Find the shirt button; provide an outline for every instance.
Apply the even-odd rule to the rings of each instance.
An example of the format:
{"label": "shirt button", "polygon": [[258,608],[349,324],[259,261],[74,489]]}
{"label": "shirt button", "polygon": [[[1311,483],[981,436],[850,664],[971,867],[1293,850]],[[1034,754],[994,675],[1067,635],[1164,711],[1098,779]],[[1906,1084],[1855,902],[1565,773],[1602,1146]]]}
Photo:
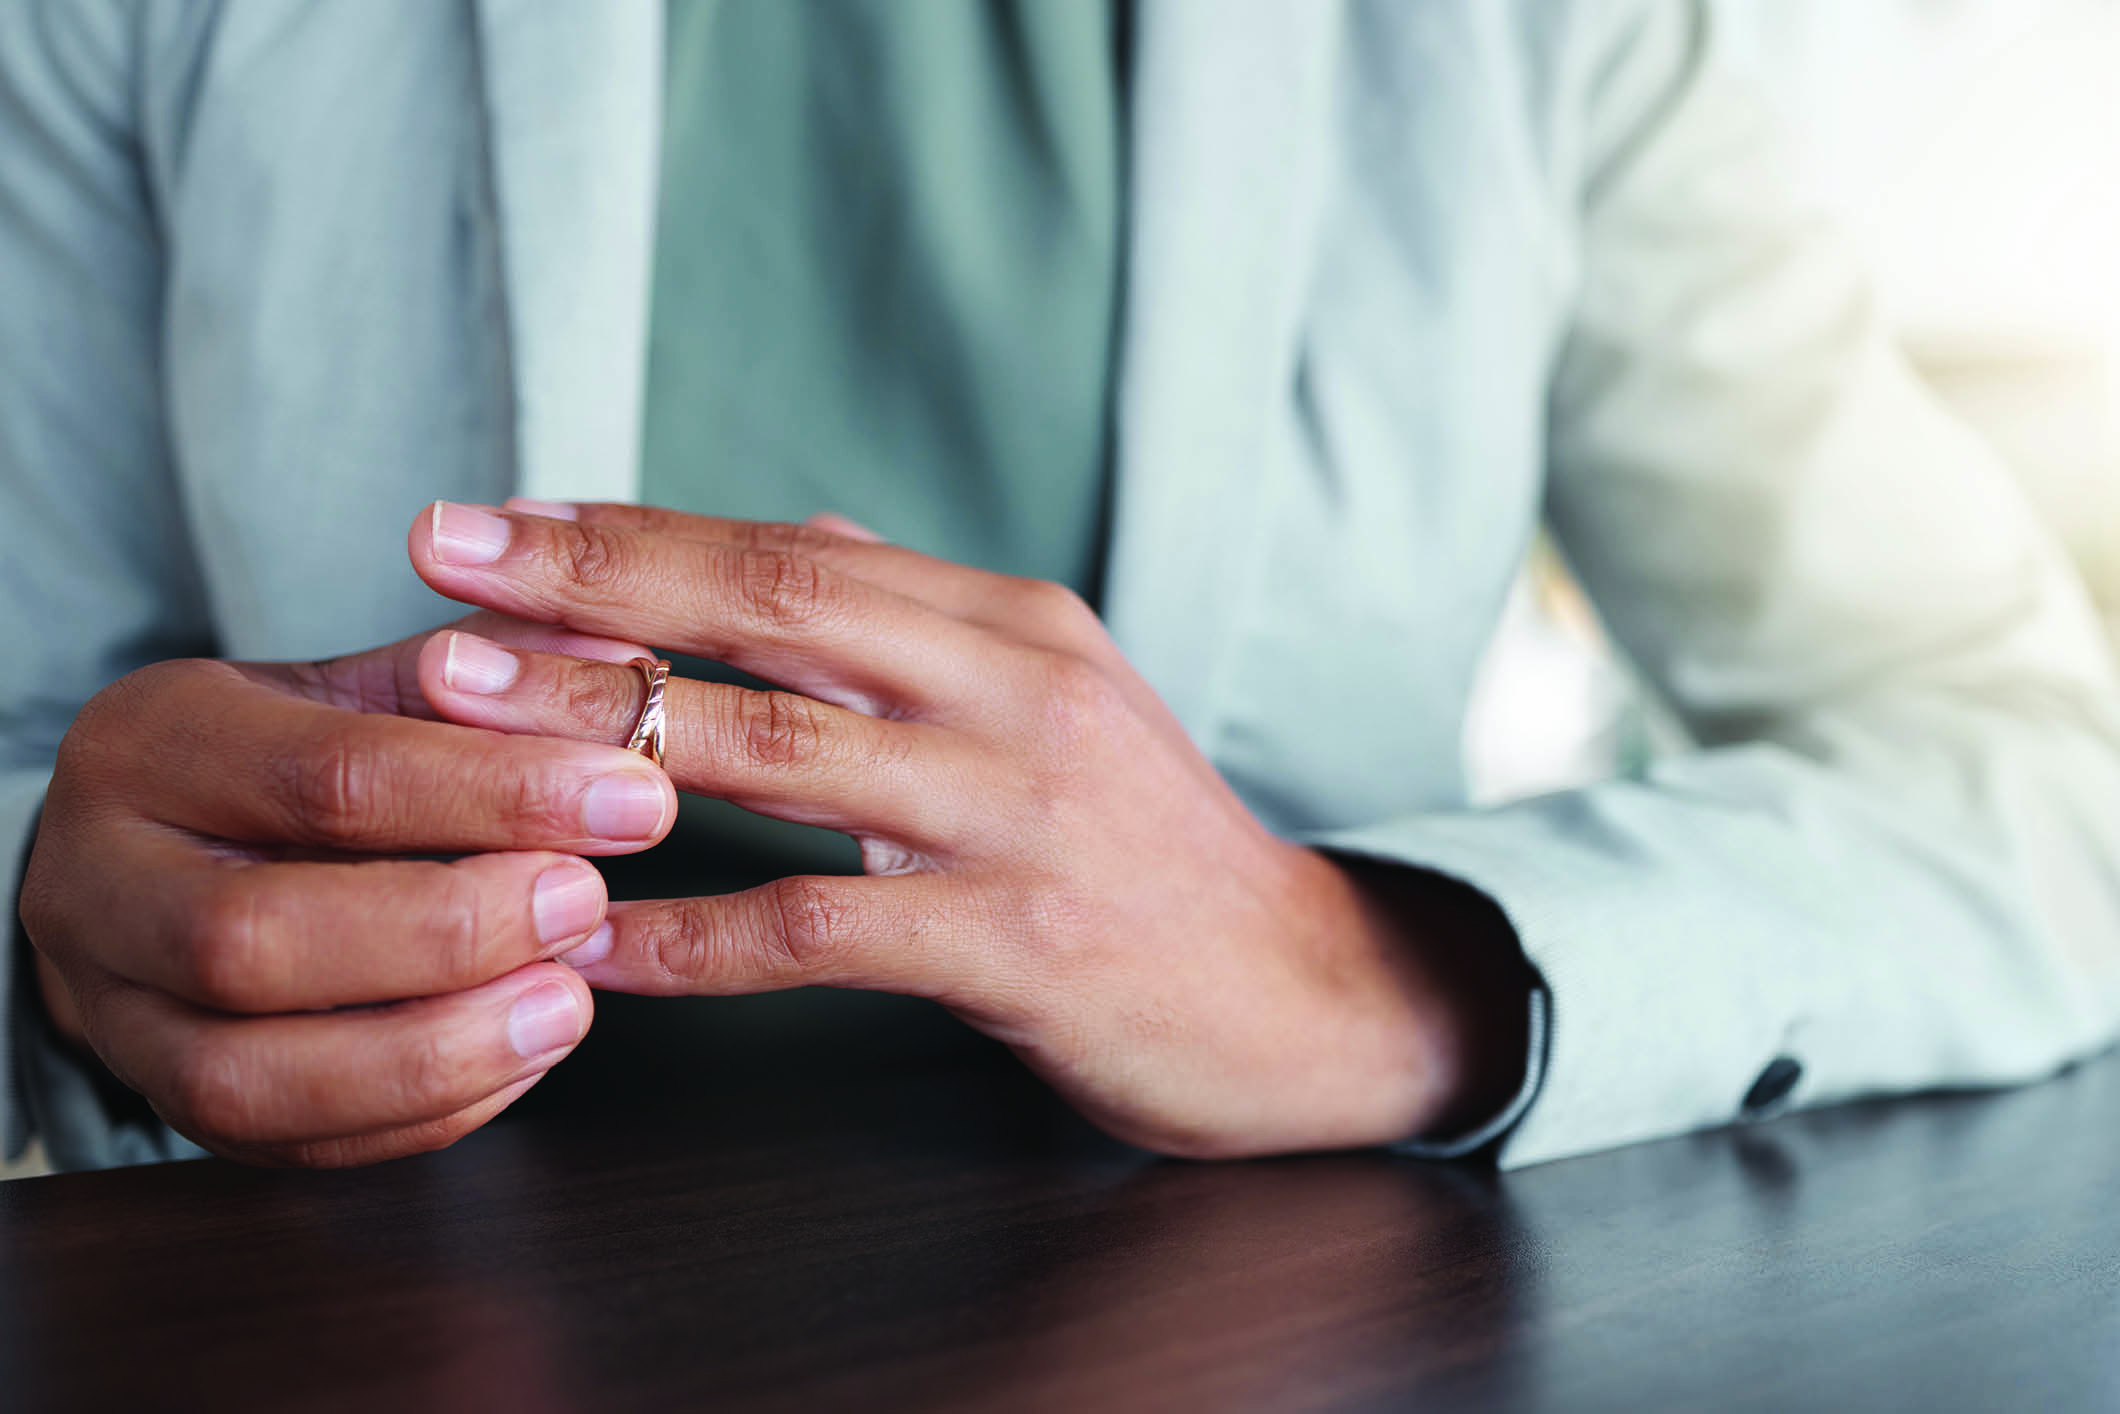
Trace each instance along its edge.
{"label": "shirt button", "polygon": [[1765,1110],[1787,1097],[1801,1078],[1803,1071],[1801,1063],[1789,1056],[1779,1056],[1770,1061],[1762,1070],[1741,1102],[1742,1111],[1749,1115]]}

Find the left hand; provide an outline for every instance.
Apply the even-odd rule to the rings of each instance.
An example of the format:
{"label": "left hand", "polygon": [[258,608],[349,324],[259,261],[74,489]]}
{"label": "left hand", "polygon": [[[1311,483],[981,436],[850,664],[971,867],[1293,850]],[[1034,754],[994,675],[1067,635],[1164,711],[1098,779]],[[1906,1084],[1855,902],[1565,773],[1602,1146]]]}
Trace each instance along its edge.
{"label": "left hand", "polygon": [[[1167,1153],[1203,1157],[1375,1144],[1422,1134],[1506,1097],[1510,1047],[1521,1070],[1522,992],[1494,982],[1508,936],[1467,936],[1476,913],[1445,902],[1465,891],[1409,869],[1373,890],[1333,859],[1276,838],[1247,811],[1076,595],[1057,585],[971,569],[875,541],[855,526],[751,524],[613,504],[492,510],[441,504],[414,524],[409,547],[419,574],[445,596],[512,615],[722,661],[789,690],[768,692],[671,679],[666,766],[676,786],[779,818],[844,831],[859,842],[867,878],[789,877],[736,895],[611,905],[608,928],[573,959],[592,985],[643,994],[727,994],[819,984],[930,997],[1009,1046],[1091,1118],[1119,1137]],[[419,664],[422,691],[446,719],[509,731],[623,741],[642,707],[643,680],[631,667],[457,639],[454,662],[491,661],[495,672],[446,680],[450,635],[433,639]]]}

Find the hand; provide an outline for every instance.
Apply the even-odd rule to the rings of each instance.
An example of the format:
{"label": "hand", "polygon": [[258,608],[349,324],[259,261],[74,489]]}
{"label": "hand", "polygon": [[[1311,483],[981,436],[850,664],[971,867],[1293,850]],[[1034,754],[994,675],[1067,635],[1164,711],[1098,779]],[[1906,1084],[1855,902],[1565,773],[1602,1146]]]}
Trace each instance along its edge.
{"label": "hand", "polygon": [[[425,636],[366,654],[315,665],[169,661],[135,672],[89,702],[62,743],[23,887],[21,909],[52,1015],[180,1131],[215,1152],[252,1161],[331,1166],[445,1146],[500,1111],[580,1041],[592,1013],[587,986],[554,958],[591,940],[606,905],[599,874],[575,855],[635,850],[658,838],[675,812],[668,779],[638,755],[605,745],[497,735],[435,721],[413,680]],[[639,650],[477,614],[464,625],[527,647],[624,659]],[[452,863],[398,856],[460,854]]]}
{"label": "hand", "polygon": [[[1169,1153],[1214,1156],[1376,1143],[1412,1136],[1501,1098],[1522,1057],[1524,987],[1505,971],[1516,949],[1459,887],[1404,869],[1373,890],[1333,860],[1275,838],[1239,802],[1079,599],[1058,586],[962,568],[844,531],[724,521],[626,506],[524,507],[503,513],[440,505],[410,535],[415,567],[442,594],[512,615],[722,660],[789,691],[671,681],[667,769],[678,786],[779,818],[842,830],[859,841],[868,878],[794,877],[733,896],[613,905],[608,955],[583,967],[593,985],[641,993],[735,993],[819,983],[929,996],[1014,1049],[1088,1115],[1119,1136]],[[627,667],[458,639],[430,643],[418,664],[422,689],[446,718],[507,731],[622,740],[643,704],[640,675]],[[478,691],[443,680],[449,654],[489,666]]]}

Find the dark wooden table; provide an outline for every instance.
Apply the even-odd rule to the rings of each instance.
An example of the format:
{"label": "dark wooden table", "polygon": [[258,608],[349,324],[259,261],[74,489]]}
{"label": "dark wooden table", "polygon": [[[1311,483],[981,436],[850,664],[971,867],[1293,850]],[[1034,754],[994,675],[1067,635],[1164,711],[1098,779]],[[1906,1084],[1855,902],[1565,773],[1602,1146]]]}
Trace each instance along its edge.
{"label": "dark wooden table", "polygon": [[41,1409],[1012,1409],[2120,1409],[2120,1063],[2105,1060],[2024,1092],[1861,1105],[1502,1175],[1360,1155],[1208,1167],[1155,1161],[1099,1138],[993,1053],[962,1050],[853,1064],[752,1066],[724,1056],[657,1094],[590,1075],[561,1108],[503,1123],[442,1154],[346,1174],[269,1173],[209,1162],[0,1184],[0,1408]]}

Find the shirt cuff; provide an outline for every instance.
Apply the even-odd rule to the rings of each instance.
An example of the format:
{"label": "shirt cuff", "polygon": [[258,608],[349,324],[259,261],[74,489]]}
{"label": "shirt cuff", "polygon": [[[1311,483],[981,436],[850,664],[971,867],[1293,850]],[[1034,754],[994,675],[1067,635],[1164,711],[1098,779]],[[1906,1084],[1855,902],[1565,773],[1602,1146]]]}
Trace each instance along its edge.
{"label": "shirt cuff", "polygon": [[1534,1102],[1544,1082],[1547,1067],[1550,1000],[1543,982],[1536,982],[1528,994],[1527,1054],[1522,1084],[1506,1104],[1491,1118],[1471,1129],[1450,1137],[1409,1139],[1389,1146],[1392,1152],[1425,1159],[1455,1159],[1470,1156],[1498,1143],[1518,1124]]}

